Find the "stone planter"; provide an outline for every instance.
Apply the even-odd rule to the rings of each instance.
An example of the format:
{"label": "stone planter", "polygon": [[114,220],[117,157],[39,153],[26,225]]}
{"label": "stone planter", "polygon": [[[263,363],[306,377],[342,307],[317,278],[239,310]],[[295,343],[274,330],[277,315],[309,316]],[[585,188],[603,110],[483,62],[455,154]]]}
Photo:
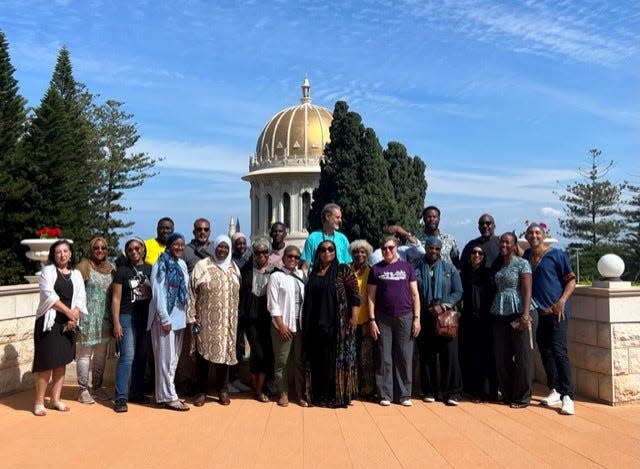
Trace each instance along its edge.
{"label": "stone planter", "polygon": [[[524,250],[528,249],[530,247],[528,241],[524,238],[519,238],[518,241],[518,246]],[[558,242],[558,240],[554,238],[545,238],[544,240],[544,244],[548,246],[550,245]]]}

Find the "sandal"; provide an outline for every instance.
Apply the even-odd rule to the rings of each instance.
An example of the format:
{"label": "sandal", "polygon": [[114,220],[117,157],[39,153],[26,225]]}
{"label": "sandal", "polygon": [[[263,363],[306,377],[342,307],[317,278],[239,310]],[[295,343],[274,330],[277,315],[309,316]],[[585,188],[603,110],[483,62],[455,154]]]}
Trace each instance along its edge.
{"label": "sandal", "polygon": [[51,401],[51,408],[61,412],[67,412],[71,410],[64,402],[60,401]]}
{"label": "sandal", "polygon": [[176,401],[166,402],[164,403],[164,407],[171,410],[178,411],[187,411],[191,409],[185,404],[179,400],[174,400]]}
{"label": "sandal", "polygon": [[46,414],[46,410],[44,404],[36,404],[35,406],[34,404],[33,414],[36,416],[45,416]]}

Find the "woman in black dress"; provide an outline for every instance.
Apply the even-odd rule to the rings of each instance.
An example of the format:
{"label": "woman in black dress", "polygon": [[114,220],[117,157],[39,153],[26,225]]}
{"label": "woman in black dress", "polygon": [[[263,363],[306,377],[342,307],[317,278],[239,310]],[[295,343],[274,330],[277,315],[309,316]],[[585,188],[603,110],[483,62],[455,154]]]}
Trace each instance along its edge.
{"label": "woman in black dress", "polygon": [[60,397],[64,380],[66,365],[75,358],[75,333],[80,321],[81,315],[87,316],[86,296],[83,278],[79,271],[75,269],[75,263],[70,243],[63,239],[55,242],[49,250],[48,263],[42,270],[39,281],[40,299],[36,314],[36,320],[34,332],[34,358],[32,370],[36,375],[36,393],[33,413],[37,416],[46,416],[44,404],[45,393],[50,379],[52,383],[50,404],[53,409],[64,412],[70,410],[68,406],[62,402]]}

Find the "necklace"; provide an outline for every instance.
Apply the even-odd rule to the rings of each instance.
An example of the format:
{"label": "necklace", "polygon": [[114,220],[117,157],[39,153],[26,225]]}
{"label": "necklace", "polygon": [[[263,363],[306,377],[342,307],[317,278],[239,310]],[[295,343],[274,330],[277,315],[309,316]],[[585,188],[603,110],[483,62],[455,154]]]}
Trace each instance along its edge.
{"label": "necklace", "polygon": [[542,258],[546,253],[548,248],[544,247],[537,251],[532,251],[530,257],[530,262],[532,269],[535,269],[540,262]]}

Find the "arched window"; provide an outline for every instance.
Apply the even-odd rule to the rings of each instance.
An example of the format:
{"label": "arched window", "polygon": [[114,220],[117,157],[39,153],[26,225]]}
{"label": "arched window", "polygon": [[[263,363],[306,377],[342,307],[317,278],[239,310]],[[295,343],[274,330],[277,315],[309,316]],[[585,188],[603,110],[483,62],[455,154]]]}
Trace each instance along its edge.
{"label": "arched window", "polygon": [[311,206],[311,196],[308,192],[304,192],[301,197],[302,201],[302,210],[301,214],[302,222],[302,226],[308,230],[308,216]]}
{"label": "arched window", "polygon": [[285,192],[282,197],[283,217],[283,221],[288,231],[291,231],[291,199],[289,193]]}
{"label": "arched window", "polygon": [[273,199],[271,195],[267,193],[267,210],[266,229],[268,230],[270,226],[273,222]]}

